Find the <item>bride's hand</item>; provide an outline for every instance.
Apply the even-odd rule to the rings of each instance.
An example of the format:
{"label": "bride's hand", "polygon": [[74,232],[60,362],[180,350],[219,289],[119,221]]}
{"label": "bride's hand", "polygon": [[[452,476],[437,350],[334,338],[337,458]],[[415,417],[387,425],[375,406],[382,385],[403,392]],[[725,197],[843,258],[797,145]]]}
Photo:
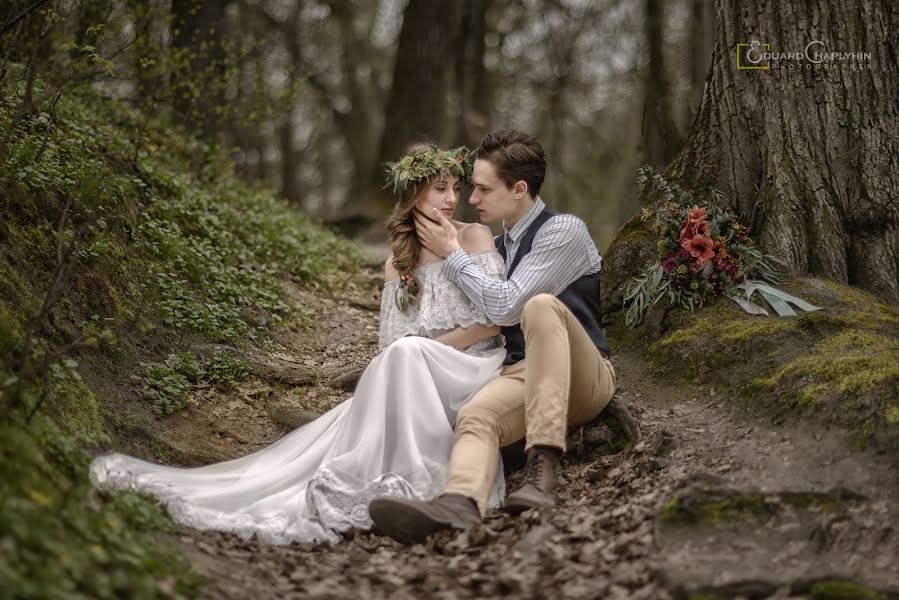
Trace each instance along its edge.
{"label": "bride's hand", "polygon": [[461,247],[458,241],[458,233],[456,228],[453,224],[442,212],[435,208],[433,210],[433,216],[426,215],[415,208],[414,215],[417,234],[421,244],[439,256],[444,258],[457,249]]}

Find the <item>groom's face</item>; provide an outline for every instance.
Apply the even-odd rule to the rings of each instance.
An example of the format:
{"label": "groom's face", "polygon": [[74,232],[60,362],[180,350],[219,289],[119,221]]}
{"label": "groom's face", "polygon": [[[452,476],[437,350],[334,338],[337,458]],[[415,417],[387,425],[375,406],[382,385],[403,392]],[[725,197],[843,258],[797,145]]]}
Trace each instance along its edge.
{"label": "groom's face", "polygon": [[505,183],[497,174],[496,169],[492,163],[483,159],[477,159],[473,166],[472,181],[473,189],[468,202],[477,210],[481,221],[485,223],[500,222],[512,218],[518,211],[519,203],[516,199],[515,189],[507,187]]}

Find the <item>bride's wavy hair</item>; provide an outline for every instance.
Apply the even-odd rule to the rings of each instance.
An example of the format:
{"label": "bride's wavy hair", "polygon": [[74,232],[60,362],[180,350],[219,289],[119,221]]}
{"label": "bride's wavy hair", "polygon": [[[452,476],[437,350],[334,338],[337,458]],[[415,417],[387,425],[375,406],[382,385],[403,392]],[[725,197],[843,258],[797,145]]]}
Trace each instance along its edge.
{"label": "bride's wavy hair", "polygon": [[[388,218],[386,224],[388,240],[393,256],[393,266],[401,277],[408,277],[407,289],[417,289],[418,282],[414,275],[414,270],[418,263],[422,248],[421,244],[417,236],[416,231],[413,211],[419,199],[427,192],[434,177],[431,177],[417,185],[408,185],[400,194],[391,214]],[[404,156],[420,156],[435,149],[435,145],[423,142],[410,145],[404,152]]]}

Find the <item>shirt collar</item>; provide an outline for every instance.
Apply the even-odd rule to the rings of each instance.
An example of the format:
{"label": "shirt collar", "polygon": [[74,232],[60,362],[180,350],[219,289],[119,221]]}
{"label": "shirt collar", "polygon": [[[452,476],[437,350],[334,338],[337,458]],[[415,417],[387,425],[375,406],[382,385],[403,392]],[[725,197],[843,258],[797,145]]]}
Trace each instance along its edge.
{"label": "shirt collar", "polygon": [[508,229],[505,222],[503,222],[504,233],[510,242],[514,242],[518,240],[545,207],[545,205],[539,195],[532,206],[518,222],[510,229]]}

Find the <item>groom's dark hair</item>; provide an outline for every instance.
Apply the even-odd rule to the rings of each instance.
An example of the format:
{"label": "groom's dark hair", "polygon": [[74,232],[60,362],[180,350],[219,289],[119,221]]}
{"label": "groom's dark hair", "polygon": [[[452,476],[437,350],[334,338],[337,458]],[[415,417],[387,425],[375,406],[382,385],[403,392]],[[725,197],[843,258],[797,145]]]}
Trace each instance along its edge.
{"label": "groom's dark hair", "polygon": [[545,177],[546,163],[544,151],[542,147],[533,136],[513,130],[500,129],[489,133],[484,139],[474,153],[474,160],[483,159],[494,165],[499,178],[503,180],[507,187],[512,188],[517,181],[524,180],[528,185],[528,192],[534,199],[538,195]]}

